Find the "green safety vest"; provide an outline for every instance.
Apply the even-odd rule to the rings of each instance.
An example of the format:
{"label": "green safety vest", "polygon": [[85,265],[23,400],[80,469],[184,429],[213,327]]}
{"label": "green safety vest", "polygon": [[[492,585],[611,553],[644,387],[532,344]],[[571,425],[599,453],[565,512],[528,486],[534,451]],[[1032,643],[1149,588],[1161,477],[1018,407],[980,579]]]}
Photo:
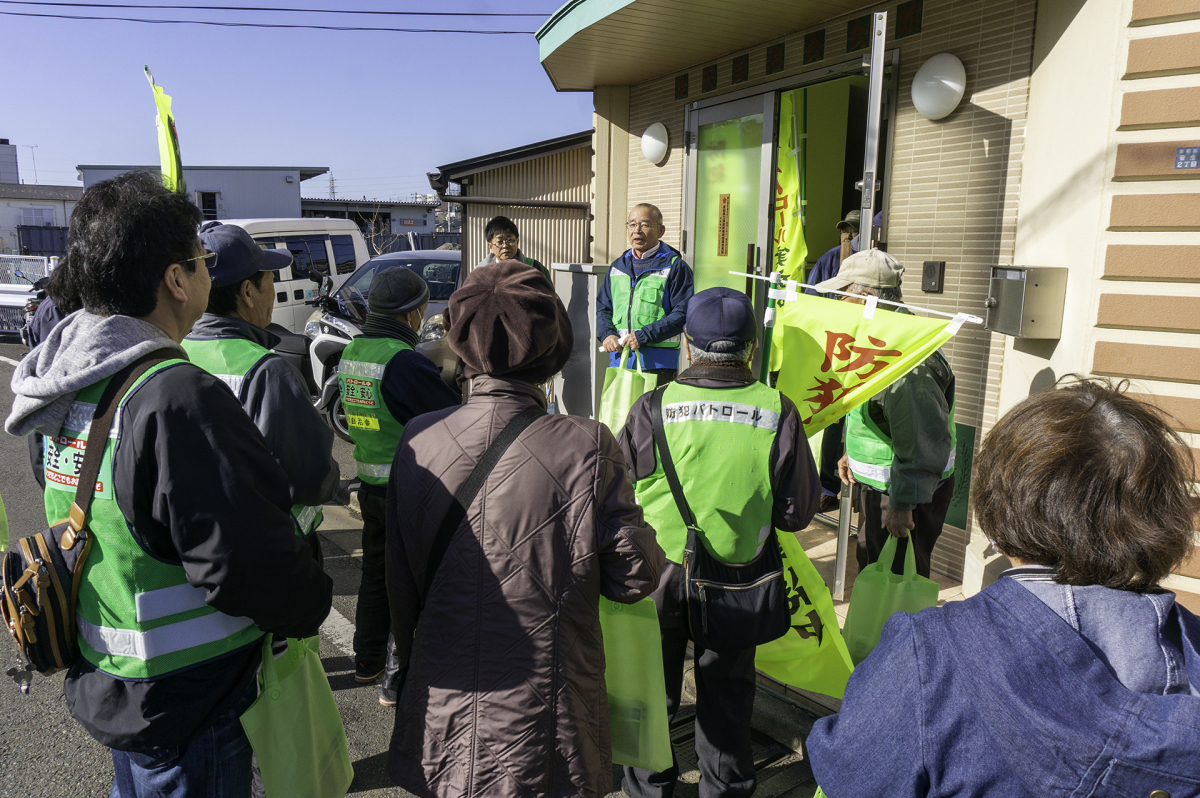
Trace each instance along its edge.
{"label": "green safety vest", "polygon": [[[120,437],[120,422],[114,423],[104,453],[86,523],[92,535],[92,550],[84,565],[77,601],[78,646],[82,657],[103,672],[122,679],[152,679],[206,662],[252,643],[263,635],[250,618],[229,616],[205,604],[206,591],[189,583],[182,565],[167,563],[147,553],[136,541],[114,496],[112,458]],[[44,438],[45,509],[48,523],[54,524],[70,515],[93,414],[108,378],[79,392],[58,435]],[[150,369],[121,400],[117,420],[130,396],[161,371],[187,362],[172,359]]]}
{"label": "green safety vest", "polygon": [[[763,541],[773,532],[770,459],[781,417],[780,392],[756,382],[736,389],[705,389],[674,382],[664,392],[662,408],[665,436],[685,495],[695,517],[706,548],[721,561],[740,564],[752,560]],[[669,561],[682,563],[687,531],[659,462],[653,474],[635,483],[635,494]]]}
{"label": "green safety vest", "polygon": [[[667,265],[661,268],[647,271],[638,277],[636,284],[632,284],[631,276],[616,268],[610,269],[609,279],[613,305],[613,323],[619,330],[619,338],[623,338],[629,334],[661,319],[666,315],[662,302],[670,270],[679,260],[678,255],[673,255]],[[665,341],[645,344],[650,347],[679,349],[680,343],[679,335]]]}
{"label": "green safety vest", "polygon": [[412,346],[396,338],[369,338],[360,336],[353,339],[344,351],[339,366],[338,377],[342,404],[346,414],[350,437],[355,445],[354,454],[360,479],[367,484],[386,485],[391,467],[404,427],[389,411],[382,393],[382,379],[387,365],[398,352],[414,350]]}
{"label": "green safety vest", "polygon": [[[879,427],[870,416],[868,409],[869,401],[862,403],[846,416],[846,452],[850,468],[855,480],[884,493],[890,488],[894,453],[892,441]],[[951,440],[951,451],[941,478],[946,479],[954,473],[956,453],[956,430],[954,418],[954,401],[950,407],[948,421]]]}
{"label": "green safety vest", "polygon": [[[191,361],[228,385],[245,408],[250,372],[271,352],[259,344],[243,338],[226,338],[210,340],[194,340],[186,339],[181,343]],[[314,531],[324,519],[321,506],[309,506],[296,504],[290,509],[299,535],[307,535]]]}

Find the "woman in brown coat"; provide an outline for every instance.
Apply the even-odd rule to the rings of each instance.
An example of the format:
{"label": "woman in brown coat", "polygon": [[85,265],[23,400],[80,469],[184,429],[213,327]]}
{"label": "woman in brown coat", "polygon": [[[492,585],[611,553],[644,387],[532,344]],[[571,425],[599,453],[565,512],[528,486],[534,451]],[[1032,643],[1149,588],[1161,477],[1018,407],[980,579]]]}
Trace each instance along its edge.
{"label": "woman in brown coat", "polygon": [[663,566],[663,554],[636,504],[623,457],[613,436],[600,423],[560,414],[536,418],[501,457],[455,532],[421,606],[432,541],[455,496],[490,443],[510,421],[532,405],[546,406],[539,384],[563,368],[574,342],[566,311],[544,276],[525,264],[509,260],[472,273],[450,300],[446,313],[448,344],[463,359],[465,376],[475,379],[466,405],[414,418],[405,428],[390,476],[387,519],[387,579],[397,657],[405,666],[390,753],[390,773],[397,784],[421,796],[602,796],[611,789],[611,752],[598,601],[600,596],[631,603],[653,592]]}

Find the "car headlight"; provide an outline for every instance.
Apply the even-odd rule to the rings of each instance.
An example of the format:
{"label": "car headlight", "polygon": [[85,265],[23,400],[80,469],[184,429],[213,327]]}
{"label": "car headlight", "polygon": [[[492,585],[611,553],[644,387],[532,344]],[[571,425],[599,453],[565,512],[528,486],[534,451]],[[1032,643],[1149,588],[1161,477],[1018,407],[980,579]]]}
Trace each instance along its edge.
{"label": "car headlight", "polygon": [[320,333],[320,323],[321,311],[312,313],[306,322],[303,331],[305,336],[311,339],[315,339]]}
{"label": "car headlight", "polygon": [[421,329],[419,339],[419,343],[442,339],[446,334],[444,322],[442,314],[436,314],[424,320]]}

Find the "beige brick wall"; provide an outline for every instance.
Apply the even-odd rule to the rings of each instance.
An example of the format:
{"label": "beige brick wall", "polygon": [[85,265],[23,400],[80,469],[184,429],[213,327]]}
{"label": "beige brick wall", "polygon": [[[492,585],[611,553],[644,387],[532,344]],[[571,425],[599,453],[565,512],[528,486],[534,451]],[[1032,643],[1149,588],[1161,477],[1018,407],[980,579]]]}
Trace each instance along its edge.
{"label": "beige brick wall", "polygon": [[[701,70],[714,61],[690,67],[688,100],[674,101],[675,73],[630,88],[628,202],[653,202],[662,208],[668,224],[667,242],[678,247],[683,194],[684,104],[857,58],[864,53],[846,54],[847,19],[879,10],[889,11],[888,47],[900,49],[900,88],[889,178],[886,186],[889,250],[908,267],[907,297],[915,303],[942,310],[982,313],[991,266],[1012,264],[1035,18],[1035,0],[955,2],[951,0],[925,0],[921,33],[895,40],[896,2],[879,5],[718,58],[718,88],[702,94]],[[957,378],[957,420],[977,428],[977,443],[995,421],[1003,342],[980,328],[966,328],[945,348]],[[958,109],[943,121],[931,122],[917,114],[908,91],[917,68],[932,55],[944,52],[955,54],[967,68],[967,93]],[[950,575],[961,575],[967,532],[948,528],[934,554],[934,568]],[[656,120],[669,127],[671,154],[661,165],[652,165],[641,155],[639,136]],[[946,261],[945,294],[922,294],[918,283],[924,260]],[[804,33],[825,29],[825,61],[802,65]],[[765,46],[784,42],[785,71],[765,76]],[[749,52],[750,81],[731,86],[731,59]]]}

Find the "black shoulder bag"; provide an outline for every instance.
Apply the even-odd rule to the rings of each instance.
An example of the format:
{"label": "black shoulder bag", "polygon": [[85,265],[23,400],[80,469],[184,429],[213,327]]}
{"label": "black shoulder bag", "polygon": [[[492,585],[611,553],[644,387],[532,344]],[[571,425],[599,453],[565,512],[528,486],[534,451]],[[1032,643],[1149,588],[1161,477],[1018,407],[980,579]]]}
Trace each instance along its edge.
{"label": "black shoulder bag", "polygon": [[735,650],[751,648],[782,637],[790,626],[781,550],[774,535],[769,535],[758,554],[746,564],[723,563],[710,553],[698,533],[702,533],[684,495],[666,440],[662,409],[663,388],[655,389],[650,400],[654,441],[664,473],[687,531],[683,565],[686,582],[688,622],[693,641],[700,646],[717,650]]}
{"label": "black shoulder bag", "polygon": [[457,492],[437,532],[430,550],[426,568],[421,603],[423,608],[443,558],[459,526],[484,483],[505,452],[518,436],[536,420],[548,414],[539,405],[532,405],[509,422],[485,451],[467,479]]}
{"label": "black shoulder bag", "polygon": [[97,405],[88,434],[89,445],[85,448],[74,500],[68,517],[40,533],[16,540],[0,564],[0,608],[9,631],[26,662],[25,666],[9,670],[23,693],[28,693],[30,670],[46,676],[71,666],[77,657],[76,607],[84,566],[93,543],[86,521],[110,431],[122,398],[145,372],[160,362],[182,356],[173,350],[158,350],[144,356],[115,374],[106,387]]}

